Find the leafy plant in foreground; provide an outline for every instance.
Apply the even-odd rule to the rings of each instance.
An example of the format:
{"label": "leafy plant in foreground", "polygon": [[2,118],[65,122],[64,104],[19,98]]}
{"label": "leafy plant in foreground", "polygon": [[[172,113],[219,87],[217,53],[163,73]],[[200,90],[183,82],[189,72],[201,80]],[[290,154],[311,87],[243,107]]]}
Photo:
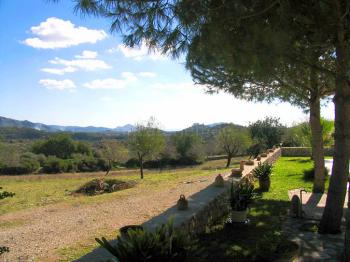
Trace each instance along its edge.
{"label": "leafy plant in foreground", "polygon": [[154,232],[150,232],[145,230],[136,229],[136,230],[128,229],[128,238],[123,238],[118,236],[116,245],[112,245],[103,237],[100,239],[96,238],[96,240],[100,245],[106,249],[121,262],[125,261],[132,262],[160,262],[164,261],[177,262],[181,262],[185,260],[190,249],[191,245],[188,237],[174,229],[172,219],[166,224],[164,224],[156,228]]}
{"label": "leafy plant in foreground", "polygon": [[243,211],[247,209],[249,204],[251,203],[253,197],[253,193],[254,185],[249,181],[243,180],[237,184],[232,183],[231,185],[230,194],[230,205],[233,211]]}

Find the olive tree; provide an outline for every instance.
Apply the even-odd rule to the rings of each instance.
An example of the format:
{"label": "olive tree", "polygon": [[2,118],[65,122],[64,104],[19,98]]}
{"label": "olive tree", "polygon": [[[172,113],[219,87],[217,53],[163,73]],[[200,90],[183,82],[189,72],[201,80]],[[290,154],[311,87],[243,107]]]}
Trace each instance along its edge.
{"label": "olive tree", "polygon": [[249,136],[245,133],[242,131],[238,130],[231,126],[227,126],[219,131],[217,138],[218,143],[220,146],[225,152],[227,156],[227,161],[226,165],[227,169],[230,166],[232,158],[238,154],[243,153],[245,153],[248,147],[249,143]]}
{"label": "olive tree", "polygon": [[195,132],[191,132],[181,131],[182,132],[178,132],[171,137],[171,140],[175,148],[178,155],[179,159],[182,163],[189,163],[200,162],[204,159],[204,155],[203,153],[204,151],[202,138],[196,133]]}
{"label": "olive tree", "polygon": [[119,141],[114,139],[109,139],[111,140],[103,140],[101,143],[101,153],[104,158],[108,160],[108,168],[106,174],[107,175],[108,175],[114,164],[118,162],[123,162],[127,160],[128,155],[128,151],[126,147],[120,142]]}
{"label": "olive tree", "polygon": [[160,154],[164,147],[165,141],[164,136],[162,132],[158,127],[153,118],[152,118],[145,124],[137,124],[134,131],[129,134],[128,141],[129,148],[130,152],[136,156],[139,162],[140,168],[140,176],[142,180],[144,177],[143,166],[145,159],[151,159],[155,157]]}

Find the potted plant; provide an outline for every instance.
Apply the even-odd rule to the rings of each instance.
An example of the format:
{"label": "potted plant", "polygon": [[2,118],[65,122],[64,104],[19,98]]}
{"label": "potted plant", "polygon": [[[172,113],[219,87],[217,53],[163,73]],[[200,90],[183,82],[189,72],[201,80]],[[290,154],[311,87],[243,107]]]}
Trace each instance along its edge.
{"label": "potted plant", "polygon": [[262,163],[264,164],[260,163],[258,165],[252,172],[255,178],[256,177],[259,181],[259,186],[262,191],[269,191],[271,180],[270,182],[270,178],[272,171],[272,165],[266,162]]}
{"label": "potted plant", "polygon": [[242,180],[241,182],[234,184],[233,182],[231,185],[230,195],[231,217],[232,222],[245,222],[247,218],[248,208],[249,204],[250,204],[252,199],[254,186],[253,185],[250,181],[246,180]]}

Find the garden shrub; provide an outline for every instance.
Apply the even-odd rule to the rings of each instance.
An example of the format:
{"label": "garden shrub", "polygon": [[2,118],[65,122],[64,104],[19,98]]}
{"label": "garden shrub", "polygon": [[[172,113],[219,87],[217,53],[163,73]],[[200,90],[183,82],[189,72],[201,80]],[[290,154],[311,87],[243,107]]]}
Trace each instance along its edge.
{"label": "garden shrub", "polygon": [[172,220],[167,223],[157,227],[154,232],[149,232],[145,230],[128,230],[128,238],[123,238],[118,236],[116,244],[113,246],[104,238],[100,239],[96,238],[96,240],[99,244],[110,252],[119,261],[138,262],[142,262],[146,261],[153,262],[167,261],[174,262],[184,262],[192,247],[187,235],[184,234],[174,229]]}

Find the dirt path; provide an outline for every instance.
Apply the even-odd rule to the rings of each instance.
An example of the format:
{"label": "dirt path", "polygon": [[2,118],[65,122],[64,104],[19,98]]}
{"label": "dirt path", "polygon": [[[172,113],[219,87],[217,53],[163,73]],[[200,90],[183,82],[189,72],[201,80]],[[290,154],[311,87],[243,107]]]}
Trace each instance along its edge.
{"label": "dirt path", "polygon": [[196,178],[196,182],[188,184],[180,182],[171,186],[167,186],[163,189],[149,190],[146,188],[141,189],[135,194],[107,202],[95,204],[79,206],[66,206],[59,204],[21,211],[0,216],[0,223],[10,222],[14,220],[22,220],[27,222],[21,225],[13,226],[7,228],[1,228],[0,234],[1,244],[10,247],[11,252],[5,254],[0,257],[0,261],[4,262],[49,260],[54,261],[56,257],[56,250],[66,247],[73,246],[79,242],[86,240],[94,236],[101,236],[97,232],[104,230],[113,230],[114,233],[119,228],[125,225],[132,224],[140,224],[161,213],[171,206],[175,204],[180,194],[191,195],[206,187],[213,182],[215,175]]}

